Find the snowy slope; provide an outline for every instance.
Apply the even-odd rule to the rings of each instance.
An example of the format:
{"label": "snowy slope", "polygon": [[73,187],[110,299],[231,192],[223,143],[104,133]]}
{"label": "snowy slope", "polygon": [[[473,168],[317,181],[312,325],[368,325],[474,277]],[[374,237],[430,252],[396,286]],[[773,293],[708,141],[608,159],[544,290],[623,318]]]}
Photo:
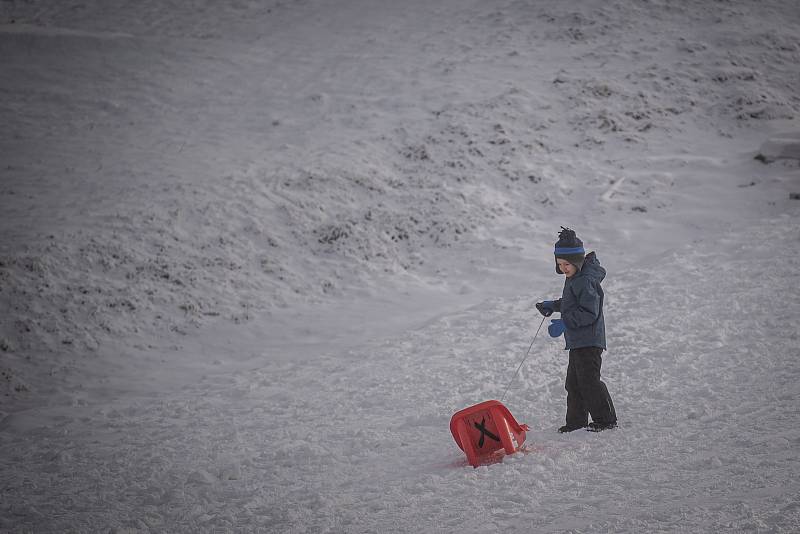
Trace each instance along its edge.
{"label": "snowy slope", "polygon": [[[798,229],[800,178],[796,147],[799,108],[800,10],[792,1],[748,2],[389,2],[375,1],[197,2],[6,1],[0,4],[0,388],[0,531],[484,532],[510,528],[547,532],[796,531],[800,526],[797,479]],[[609,343],[604,372],[623,424],[614,433],[555,435],[563,416],[565,355],[558,342],[542,336],[505,400],[518,419],[531,425],[527,453],[472,471],[449,435],[448,419],[457,409],[501,395],[540,320],[531,304],[561,291],[550,249],[560,224],[573,226],[610,272],[606,284]]]}
{"label": "snowy slope", "polygon": [[[49,410],[49,424],[36,424],[36,414],[11,415],[3,424],[4,527],[40,531],[130,529],[137,531],[400,532],[502,531],[511,527],[544,532],[795,531],[800,523],[797,449],[800,437],[796,400],[798,393],[798,298],[765,296],[765,287],[796,287],[800,273],[796,259],[799,229],[796,213],[679,249],[639,268],[611,274],[607,284],[611,352],[605,357],[605,375],[621,416],[622,428],[601,434],[559,435],[553,431],[563,417],[565,361],[562,342],[541,338],[505,401],[517,417],[531,425],[527,454],[518,454],[498,464],[472,470],[448,433],[449,417],[460,408],[500,395],[539,320],[529,298],[493,299],[394,337],[305,361],[263,361],[248,371],[210,377],[186,388],[149,399]],[[788,245],[775,254],[776,239]],[[775,260],[766,269],[764,253]]]}

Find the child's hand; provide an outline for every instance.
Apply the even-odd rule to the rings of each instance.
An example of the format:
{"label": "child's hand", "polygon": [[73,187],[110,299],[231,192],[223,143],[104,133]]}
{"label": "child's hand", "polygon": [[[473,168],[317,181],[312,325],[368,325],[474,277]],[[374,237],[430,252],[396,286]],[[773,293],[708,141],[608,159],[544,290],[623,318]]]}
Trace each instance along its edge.
{"label": "child's hand", "polygon": [[558,337],[564,333],[566,329],[566,327],[562,319],[553,319],[548,327],[548,332],[551,337]]}
{"label": "child's hand", "polygon": [[535,305],[537,309],[543,316],[548,317],[555,311],[555,305],[554,301],[544,301],[538,303]]}

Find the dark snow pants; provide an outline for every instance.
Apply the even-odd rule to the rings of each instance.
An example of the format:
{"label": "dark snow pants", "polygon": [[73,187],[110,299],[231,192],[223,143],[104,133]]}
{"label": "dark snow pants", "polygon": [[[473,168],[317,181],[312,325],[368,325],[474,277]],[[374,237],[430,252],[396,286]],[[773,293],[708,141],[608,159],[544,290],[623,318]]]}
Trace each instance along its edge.
{"label": "dark snow pants", "polygon": [[615,423],[617,419],[613,403],[607,388],[600,378],[600,373],[602,361],[602,349],[598,347],[587,347],[570,350],[565,387],[567,391],[567,404],[566,425],[580,427],[587,426],[589,413],[595,423]]}

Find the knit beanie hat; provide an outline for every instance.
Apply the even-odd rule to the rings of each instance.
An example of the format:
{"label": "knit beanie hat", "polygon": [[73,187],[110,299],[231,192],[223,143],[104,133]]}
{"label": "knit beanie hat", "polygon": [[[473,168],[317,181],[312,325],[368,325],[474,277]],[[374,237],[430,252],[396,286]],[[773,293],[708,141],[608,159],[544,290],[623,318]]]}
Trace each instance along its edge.
{"label": "knit beanie hat", "polygon": [[[555,245],[554,254],[556,259],[562,259],[571,263],[580,271],[584,262],[585,256],[585,252],[582,241],[578,238],[573,230],[563,227],[559,234],[559,238]],[[556,260],[556,273],[563,274]]]}

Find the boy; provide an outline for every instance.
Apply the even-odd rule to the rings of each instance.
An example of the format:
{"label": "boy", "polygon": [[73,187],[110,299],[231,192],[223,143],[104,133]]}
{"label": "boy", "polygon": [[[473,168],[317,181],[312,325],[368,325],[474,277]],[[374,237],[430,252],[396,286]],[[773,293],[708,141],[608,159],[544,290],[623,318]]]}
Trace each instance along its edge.
{"label": "boy", "polygon": [[[566,379],[567,401],[566,424],[558,429],[562,433],[587,428],[592,431],[600,431],[613,428],[618,424],[612,400],[606,386],[600,379],[602,353],[606,346],[603,311],[604,294],[601,285],[606,273],[599,263],[594,252],[585,255],[583,244],[573,230],[562,227],[554,252],[556,263],[556,272],[566,276],[561,299],[536,303],[536,308],[547,318],[554,312],[560,312],[561,319],[552,319],[547,331],[553,337],[559,337],[563,332],[569,354],[569,360]],[[591,413],[592,423],[587,421]]]}

